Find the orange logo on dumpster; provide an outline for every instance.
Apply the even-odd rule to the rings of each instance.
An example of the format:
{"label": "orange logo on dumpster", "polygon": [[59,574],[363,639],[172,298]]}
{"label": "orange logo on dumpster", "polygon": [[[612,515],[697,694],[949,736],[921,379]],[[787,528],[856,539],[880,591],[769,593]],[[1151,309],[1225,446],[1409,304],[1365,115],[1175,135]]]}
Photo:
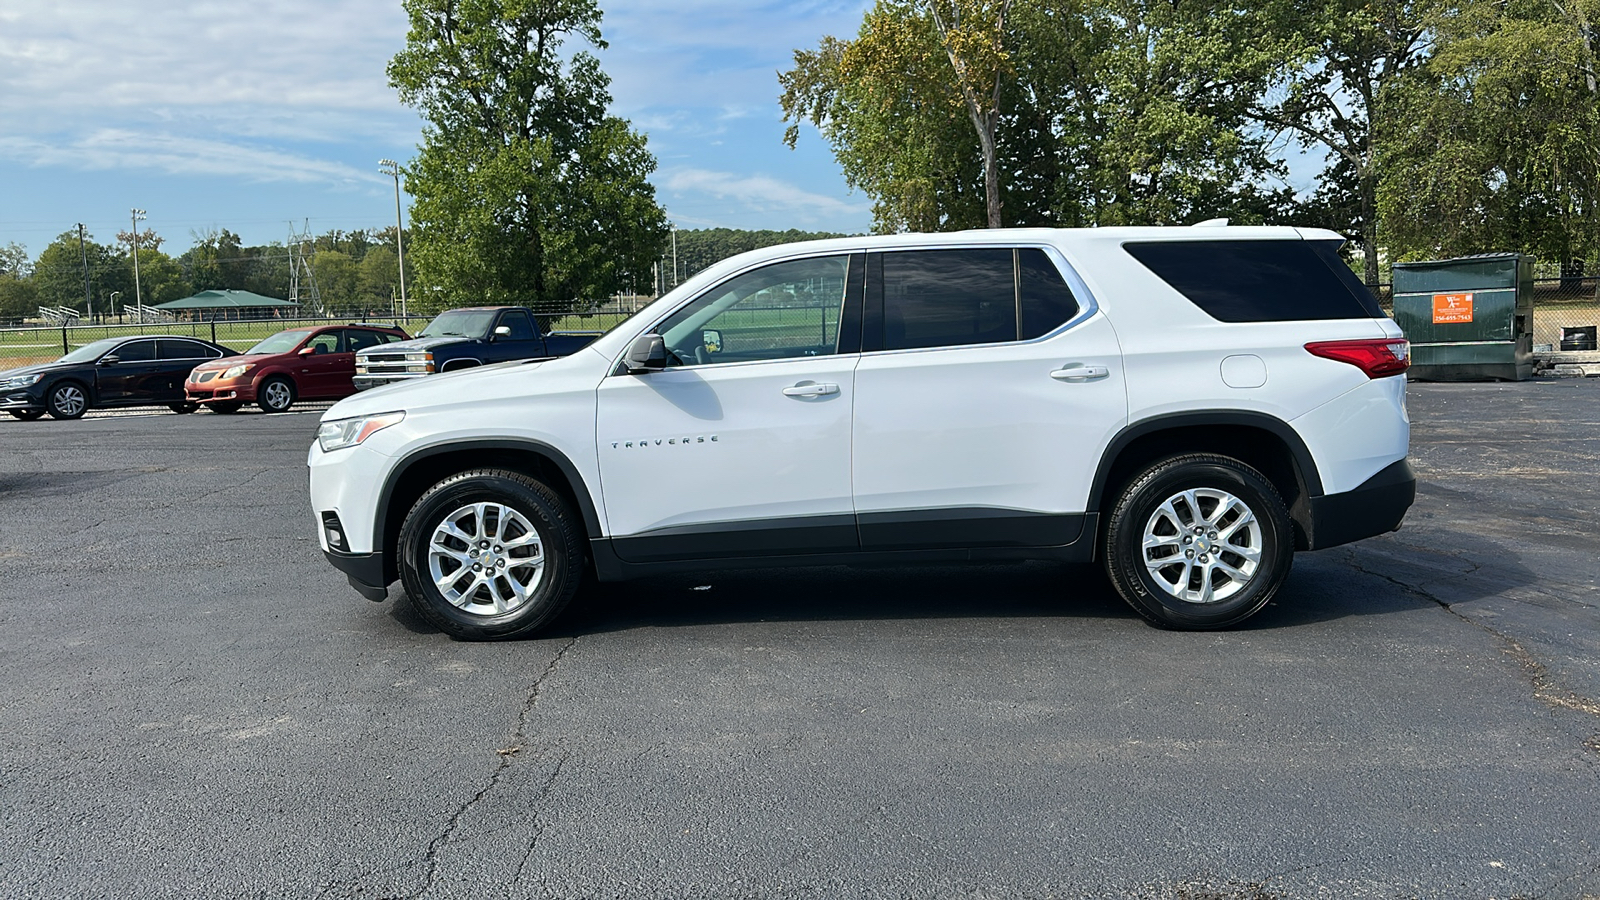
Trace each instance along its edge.
{"label": "orange logo on dumpster", "polygon": [[1473,319],[1473,293],[1462,294],[1433,294],[1433,324],[1471,323]]}

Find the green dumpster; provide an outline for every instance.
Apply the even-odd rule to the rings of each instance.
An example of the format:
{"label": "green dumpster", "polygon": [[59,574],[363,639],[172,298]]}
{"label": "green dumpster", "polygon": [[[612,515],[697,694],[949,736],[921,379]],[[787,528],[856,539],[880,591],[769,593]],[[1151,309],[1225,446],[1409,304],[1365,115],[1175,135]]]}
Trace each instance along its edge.
{"label": "green dumpster", "polygon": [[1393,265],[1393,317],[1411,343],[1412,364],[1407,375],[1413,379],[1448,381],[1495,380],[1524,380],[1532,374],[1533,256],[1505,253]]}

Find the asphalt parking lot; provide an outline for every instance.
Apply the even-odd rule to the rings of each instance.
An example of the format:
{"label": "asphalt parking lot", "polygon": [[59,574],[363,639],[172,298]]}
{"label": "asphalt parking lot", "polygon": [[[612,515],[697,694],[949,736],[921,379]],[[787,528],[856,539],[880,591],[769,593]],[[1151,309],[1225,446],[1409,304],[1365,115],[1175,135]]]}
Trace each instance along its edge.
{"label": "asphalt parking lot", "polygon": [[317,415],[120,415],[0,426],[0,897],[1132,897],[1183,900],[1379,897],[1600,898],[1600,379],[1410,387],[1419,498],[1400,533],[1300,557],[1280,599],[1239,631],[1188,635],[1149,628],[1090,569],[1049,566],[709,573],[601,588],[544,638],[506,644],[459,644],[430,629],[400,602],[363,601],[319,556],[303,467]]}

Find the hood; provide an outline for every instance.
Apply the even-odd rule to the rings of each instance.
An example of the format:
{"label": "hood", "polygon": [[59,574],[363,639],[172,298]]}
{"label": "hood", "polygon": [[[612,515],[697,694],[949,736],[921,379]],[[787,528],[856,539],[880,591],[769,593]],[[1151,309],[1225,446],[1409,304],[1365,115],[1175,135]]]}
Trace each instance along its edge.
{"label": "hood", "polygon": [[50,362],[34,364],[4,371],[0,371],[0,381],[13,377],[22,376],[62,369],[77,367],[92,364],[79,362],[75,363]]}
{"label": "hood", "polygon": [[446,336],[415,338],[410,340],[394,342],[365,348],[358,352],[358,356],[373,353],[385,353],[428,350],[443,345],[467,342],[477,342],[481,340],[475,337],[450,335]]}
{"label": "hood", "polygon": [[[498,377],[512,371],[524,372],[536,369],[543,365],[561,360],[537,359],[533,360],[516,360],[434,374],[378,386],[345,398],[324,413],[323,421],[442,402],[455,402],[459,400],[458,387],[462,380]],[[392,348],[398,344],[383,345]]]}
{"label": "hood", "polygon": [[202,371],[214,369],[227,369],[238,365],[253,364],[284,354],[237,354],[207,361],[196,366],[193,371]]}

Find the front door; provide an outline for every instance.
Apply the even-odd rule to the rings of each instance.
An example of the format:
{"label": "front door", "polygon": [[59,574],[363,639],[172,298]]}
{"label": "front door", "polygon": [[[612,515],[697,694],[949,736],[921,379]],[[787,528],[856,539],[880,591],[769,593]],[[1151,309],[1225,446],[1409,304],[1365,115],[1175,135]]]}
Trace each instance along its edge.
{"label": "front door", "polygon": [[[97,403],[109,405],[122,405],[141,402],[152,402],[159,393],[159,386],[162,380],[162,365],[159,359],[156,339],[137,339],[123,343],[102,358],[96,369]],[[114,356],[117,362],[106,362]]]}
{"label": "front door", "polygon": [[[329,330],[312,336],[300,349],[296,367],[296,389],[300,397],[309,399],[347,396],[354,388],[348,383],[354,372],[354,354],[346,351],[340,330]],[[350,390],[340,394],[341,379]]]}
{"label": "front door", "polygon": [[850,469],[854,369],[858,361],[859,329],[840,328],[849,283],[859,287],[862,258],[839,255],[778,262],[737,275],[695,298],[656,325],[673,360],[667,369],[638,375],[612,374],[598,388],[597,436],[604,503],[618,556],[627,561],[797,555],[855,550],[858,545],[851,498]]}

